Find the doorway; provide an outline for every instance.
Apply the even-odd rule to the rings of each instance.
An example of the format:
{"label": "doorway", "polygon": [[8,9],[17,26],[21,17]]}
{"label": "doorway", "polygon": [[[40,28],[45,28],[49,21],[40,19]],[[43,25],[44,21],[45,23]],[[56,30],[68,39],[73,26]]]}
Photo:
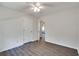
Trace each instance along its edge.
{"label": "doorway", "polygon": [[45,22],[44,21],[40,21],[40,42],[44,42],[45,40]]}

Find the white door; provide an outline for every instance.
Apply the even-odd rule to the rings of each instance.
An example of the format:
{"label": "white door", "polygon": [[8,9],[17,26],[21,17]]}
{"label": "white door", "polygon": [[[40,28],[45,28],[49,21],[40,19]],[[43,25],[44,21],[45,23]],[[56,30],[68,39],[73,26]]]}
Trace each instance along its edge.
{"label": "white door", "polygon": [[29,19],[25,18],[23,24],[24,22],[24,24],[23,36],[24,38],[23,39],[24,43],[26,43],[32,41],[33,41],[33,19]]}

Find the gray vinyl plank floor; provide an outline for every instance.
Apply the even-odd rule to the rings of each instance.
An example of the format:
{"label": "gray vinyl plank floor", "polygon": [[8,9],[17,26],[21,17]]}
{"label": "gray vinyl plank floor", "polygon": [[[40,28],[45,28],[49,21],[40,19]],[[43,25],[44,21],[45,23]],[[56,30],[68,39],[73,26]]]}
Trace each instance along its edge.
{"label": "gray vinyl plank floor", "polygon": [[25,43],[24,45],[23,45],[19,47],[15,48],[2,52],[0,52],[0,56],[78,56],[78,53],[76,49],[74,49],[62,46],[55,44],[47,42],[39,43],[36,41],[34,42]]}

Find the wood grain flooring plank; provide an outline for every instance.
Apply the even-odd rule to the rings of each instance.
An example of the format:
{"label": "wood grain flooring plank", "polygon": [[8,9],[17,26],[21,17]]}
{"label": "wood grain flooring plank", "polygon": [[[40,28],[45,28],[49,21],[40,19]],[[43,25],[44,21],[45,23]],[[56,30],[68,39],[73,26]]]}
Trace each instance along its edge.
{"label": "wood grain flooring plank", "polygon": [[71,49],[73,48],[66,47],[59,45],[48,42],[41,42],[43,43],[36,41],[32,42],[26,43],[25,44],[19,47],[14,48],[3,52],[0,52],[0,56],[78,56],[78,53],[76,49]]}

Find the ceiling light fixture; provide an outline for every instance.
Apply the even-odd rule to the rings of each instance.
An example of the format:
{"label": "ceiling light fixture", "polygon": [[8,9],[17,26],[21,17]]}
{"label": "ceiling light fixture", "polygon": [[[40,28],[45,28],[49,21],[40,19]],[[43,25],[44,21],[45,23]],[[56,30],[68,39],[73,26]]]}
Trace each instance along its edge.
{"label": "ceiling light fixture", "polygon": [[41,4],[37,2],[36,4],[32,4],[32,10],[35,12],[40,12],[40,8],[41,9],[44,7],[40,5]]}

